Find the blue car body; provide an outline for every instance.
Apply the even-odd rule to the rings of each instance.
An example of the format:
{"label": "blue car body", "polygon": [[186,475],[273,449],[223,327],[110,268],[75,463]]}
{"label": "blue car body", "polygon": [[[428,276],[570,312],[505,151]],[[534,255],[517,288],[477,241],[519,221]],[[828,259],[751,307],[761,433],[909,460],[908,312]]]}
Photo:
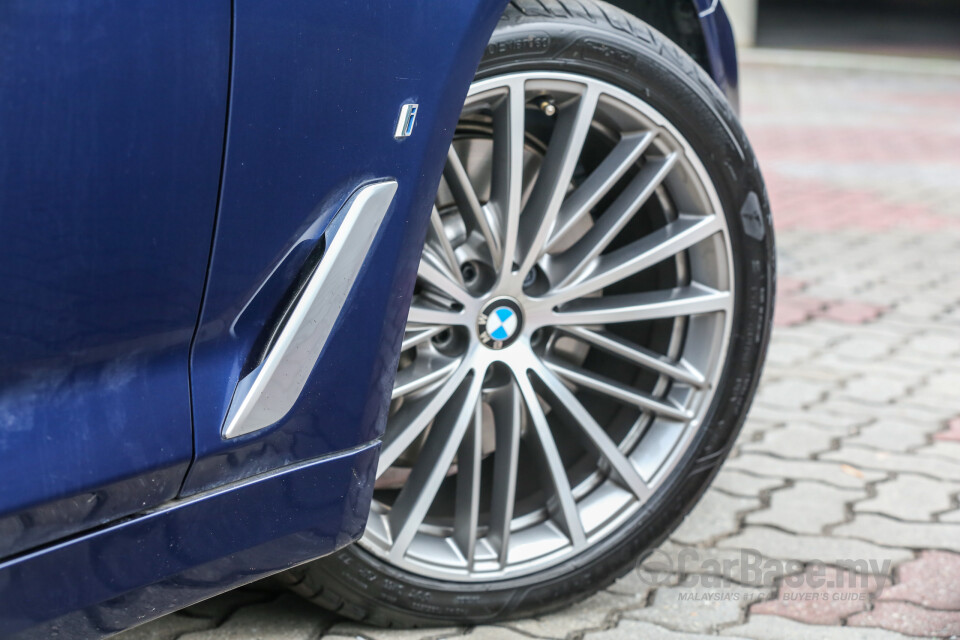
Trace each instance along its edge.
{"label": "blue car body", "polygon": [[[504,0],[421,1],[405,3],[225,0],[8,0],[0,12],[0,638],[98,638],[343,547],[363,534],[398,349],[431,205],[467,87],[505,4]],[[221,432],[235,390],[313,251],[329,239],[331,222],[359,187],[386,179],[396,180],[397,192],[300,398],[276,425],[234,439]],[[736,102],[736,62],[729,22],[715,0],[696,0],[703,64],[732,101]],[[394,133],[401,104],[420,104],[413,136],[396,138]]]}

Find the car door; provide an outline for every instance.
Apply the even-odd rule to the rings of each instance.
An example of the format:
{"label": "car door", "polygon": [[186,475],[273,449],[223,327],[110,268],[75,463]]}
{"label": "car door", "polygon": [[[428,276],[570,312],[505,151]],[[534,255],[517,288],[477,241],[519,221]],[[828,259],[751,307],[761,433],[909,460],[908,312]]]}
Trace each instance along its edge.
{"label": "car door", "polygon": [[177,495],[193,451],[187,356],[199,311],[216,210],[227,101],[231,0],[55,0],[8,0],[0,4],[0,558],[148,507]]}

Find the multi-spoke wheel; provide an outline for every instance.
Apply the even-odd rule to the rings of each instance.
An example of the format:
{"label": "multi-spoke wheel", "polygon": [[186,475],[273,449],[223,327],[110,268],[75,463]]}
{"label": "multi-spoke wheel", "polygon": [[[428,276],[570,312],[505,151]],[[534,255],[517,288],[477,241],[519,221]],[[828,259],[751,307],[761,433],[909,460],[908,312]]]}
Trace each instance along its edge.
{"label": "multi-spoke wheel", "polygon": [[[590,592],[630,567],[630,560],[666,534],[694,503],[738,430],[756,381],[769,326],[772,289],[772,243],[762,185],[751,154],[721,97],[705,89],[697,69],[684,74],[674,49],[662,49],[583,18],[533,18],[518,14],[497,32],[504,38],[576,25],[612,47],[629,47],[638,64],[624,69],[615,56],[587,63],[576,47],[486,59],[466,98],[432,213],[400,356],[367,531],[360,544],[309,572],[306,590],[328,607],[330,596],[381,615],[375,621],[416,623],[486,619],[543,610]],[[571,39],[567,29],[554,37]]]}
{"label": "multi-spoke wheel", "polygon": [[448,159],[420,267],[380,459],[377,492],[363,547],[393,564],[423,575],[471,581],[525,574],[558,564],[609,534],[653,494],[688,447],[713,396],[728,342],[733,281],[728,233],[718,196],[694,150],[662,115],[636,97],[604,81],[578,74],[535,71],[505,74],[472,85]]}

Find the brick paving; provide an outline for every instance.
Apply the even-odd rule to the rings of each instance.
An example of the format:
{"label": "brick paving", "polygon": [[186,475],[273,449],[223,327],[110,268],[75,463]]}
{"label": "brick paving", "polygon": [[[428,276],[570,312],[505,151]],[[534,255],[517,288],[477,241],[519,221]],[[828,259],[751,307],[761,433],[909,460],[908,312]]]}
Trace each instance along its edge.
{"label": "brick paving", "polygon": [[232,592],[121,635],[122,640],[287,640],[365,638],[375,640],[415,640],[463,636],[473,640],[541,638],[601,640],[644,639],[692,640],[713,635],[764,640],[815,639],[879,639],[960,636],[960,143],[960,73],[937,75],[748,64],[743,67],[743,117],[767,178],[777,224],[781,280],[775,330],[763,384],[737,447],[716,482],[686,522],[644,565],[588,601],[557,614],[488,627],[393,631],[364,627],[312,609],[297,598],[262,585]]}

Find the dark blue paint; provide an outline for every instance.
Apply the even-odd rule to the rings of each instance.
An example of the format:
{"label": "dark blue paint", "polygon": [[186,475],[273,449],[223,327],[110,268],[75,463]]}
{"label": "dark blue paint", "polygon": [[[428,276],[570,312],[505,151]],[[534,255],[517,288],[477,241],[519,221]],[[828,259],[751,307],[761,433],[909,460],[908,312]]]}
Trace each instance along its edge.
{"label": "dark blue paint", "polygon": [[738,65],[734,37],[729,19],[721,3],[715,0],[693,0],[700,14],[700,20],[708,61],[708,70],[735,110],[739,110],[739,88]]}
{"label": "dark blue paint", "polygon": [[0,565],[0,637],[12,640],[95,639],[140,623],[307,560],[330,553],[361,536],[369,507],[370,487],[376,468],[378,445],[349,453],[289,469],[241,485],[174,503],[165,508]]}
{"label": "dark blue paint", "polygon": [[215,213],[226,107],[230,0],[6,0],[0,3],[0,461],[0,557],[175,497],[192,453],[187,352],[198,314]]}
{"label": "dark blue paint", "polygon": [[[425,0],[415,3],[293,0],[280,4],[238,0],[236,7],[231,109],[222,197],[210,274],[192,364],[197,459],[184,486],[187,493],[369,441],[382,432],[398,348],[428,218],[446,152],[464,97],[482,51],[503,8],[503,0],[468,2]],[[276,427],[226,442],[219,436],[224,417],[241,372],[258,345],[273,310],[281,304],[304,258],[334,213],[358,184],[376,178],[396,178],[400,186],[371,254],[299,403]],[[397,141],[393,136],[403,103],[420,103],[413,136]]]}

